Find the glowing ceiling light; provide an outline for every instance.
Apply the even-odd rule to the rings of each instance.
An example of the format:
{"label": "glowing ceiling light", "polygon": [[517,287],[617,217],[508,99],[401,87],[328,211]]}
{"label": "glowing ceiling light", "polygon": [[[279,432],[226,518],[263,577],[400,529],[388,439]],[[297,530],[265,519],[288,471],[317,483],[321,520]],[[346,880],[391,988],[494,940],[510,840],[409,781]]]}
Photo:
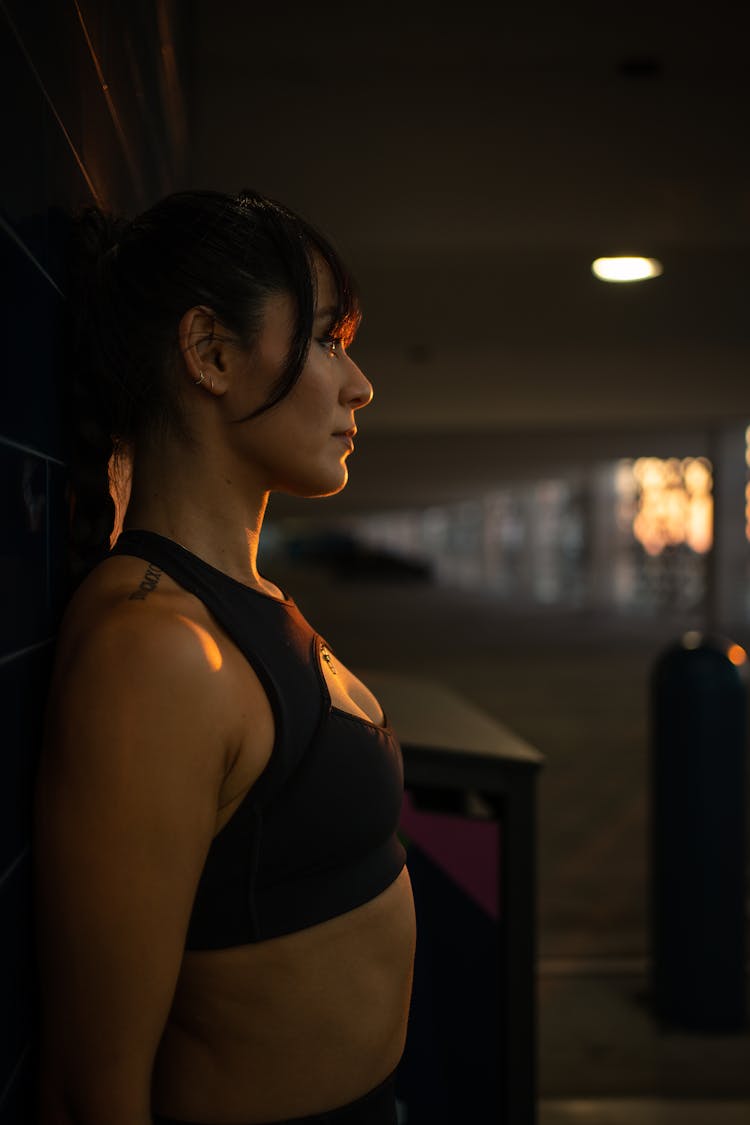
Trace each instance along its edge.
{"label": "glowing ceiling light", "polygon": [[663,266],[657,259],[651,258],[627,256],[597,258],[591,265],[592,271],[599,279],[614,282],[625,282],[646,279],[658,276],[663,273]]}

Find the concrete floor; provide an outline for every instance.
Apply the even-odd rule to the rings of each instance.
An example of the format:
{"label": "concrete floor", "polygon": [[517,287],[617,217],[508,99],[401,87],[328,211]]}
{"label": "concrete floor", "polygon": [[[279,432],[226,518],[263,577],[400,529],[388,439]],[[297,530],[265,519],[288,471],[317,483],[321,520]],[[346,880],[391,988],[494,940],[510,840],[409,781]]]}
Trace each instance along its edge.
{"label": "concrete floor", "polygon": [[324,573],[272,566],[265,571],[290,592],[347,665],[409,672],[436,678],[500,719],[547,756],[539,785],[539,1082],[541,1125],[666,1123],[725,1125],[750,1122],[750,1034],[708,1037],[664,1032],[652,1019],[647,1002],[647,800],[648,682],[653,661],[667,644],[700,621],[617,619],[550,612],[525,614],[481,595],[423,585],[332,582]]}
{"label": "concrete floor", "polygon": [[603,1098],[568,1101],[541,1101],[540,1107],[539,1125],[718,1125],[746,1125],[750,1117],[750,1101],[684,1100],[659,1100],[643,1098]]}
{"label": "concrete floor", "polygon": [[542,959],[539,976],[539,1065],[541,1097],[552,1102],[609,1099],[616,1095],[629,1100],[649,1097],[673,1101],[713,1099],[743,1101],[750,1110],[750,1034],[702,1035],[660,1028],[652,1017],[647,1000],[647,978],[636,967],[610,966],[603,962],[561,975],[549,972],[547,963]]}

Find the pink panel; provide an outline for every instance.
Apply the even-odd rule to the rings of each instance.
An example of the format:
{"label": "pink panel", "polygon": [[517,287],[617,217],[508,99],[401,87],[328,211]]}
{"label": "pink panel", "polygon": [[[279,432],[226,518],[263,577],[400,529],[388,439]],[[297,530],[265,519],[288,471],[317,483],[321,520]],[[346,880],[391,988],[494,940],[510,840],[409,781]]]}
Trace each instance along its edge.
{"label": "pink panel", "polygon": [[471,820],[451,814],[424,812],[414,809],[409,792],[405,791],[400,826],[407,837],[415,843],[475,902],[496,921],[499,916],[499,860],[500,824],[494,821]]}

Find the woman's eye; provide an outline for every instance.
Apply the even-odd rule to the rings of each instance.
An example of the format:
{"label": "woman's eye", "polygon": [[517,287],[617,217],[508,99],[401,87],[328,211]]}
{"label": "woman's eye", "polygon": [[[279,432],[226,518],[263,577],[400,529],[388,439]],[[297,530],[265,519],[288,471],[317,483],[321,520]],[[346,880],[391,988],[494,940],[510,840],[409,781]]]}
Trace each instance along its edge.
{"label": "woman's eye", "polygon": [[337,355],[341,341],[339,338],[329,335],[321,339],[320,343],[329,354],[329,355],[333,357]]}

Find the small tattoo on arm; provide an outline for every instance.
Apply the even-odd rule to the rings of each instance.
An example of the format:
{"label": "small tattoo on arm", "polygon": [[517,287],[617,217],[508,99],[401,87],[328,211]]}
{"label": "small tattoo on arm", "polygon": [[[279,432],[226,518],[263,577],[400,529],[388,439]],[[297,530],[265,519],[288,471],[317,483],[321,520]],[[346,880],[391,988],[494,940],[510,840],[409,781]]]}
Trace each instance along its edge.
{"label": "small tattoo on arm", "polygon": [[129,600],[143,600],[157,585],[162,574],[162,570],[149,563],[147,569],[138,589],[129,595]]}

